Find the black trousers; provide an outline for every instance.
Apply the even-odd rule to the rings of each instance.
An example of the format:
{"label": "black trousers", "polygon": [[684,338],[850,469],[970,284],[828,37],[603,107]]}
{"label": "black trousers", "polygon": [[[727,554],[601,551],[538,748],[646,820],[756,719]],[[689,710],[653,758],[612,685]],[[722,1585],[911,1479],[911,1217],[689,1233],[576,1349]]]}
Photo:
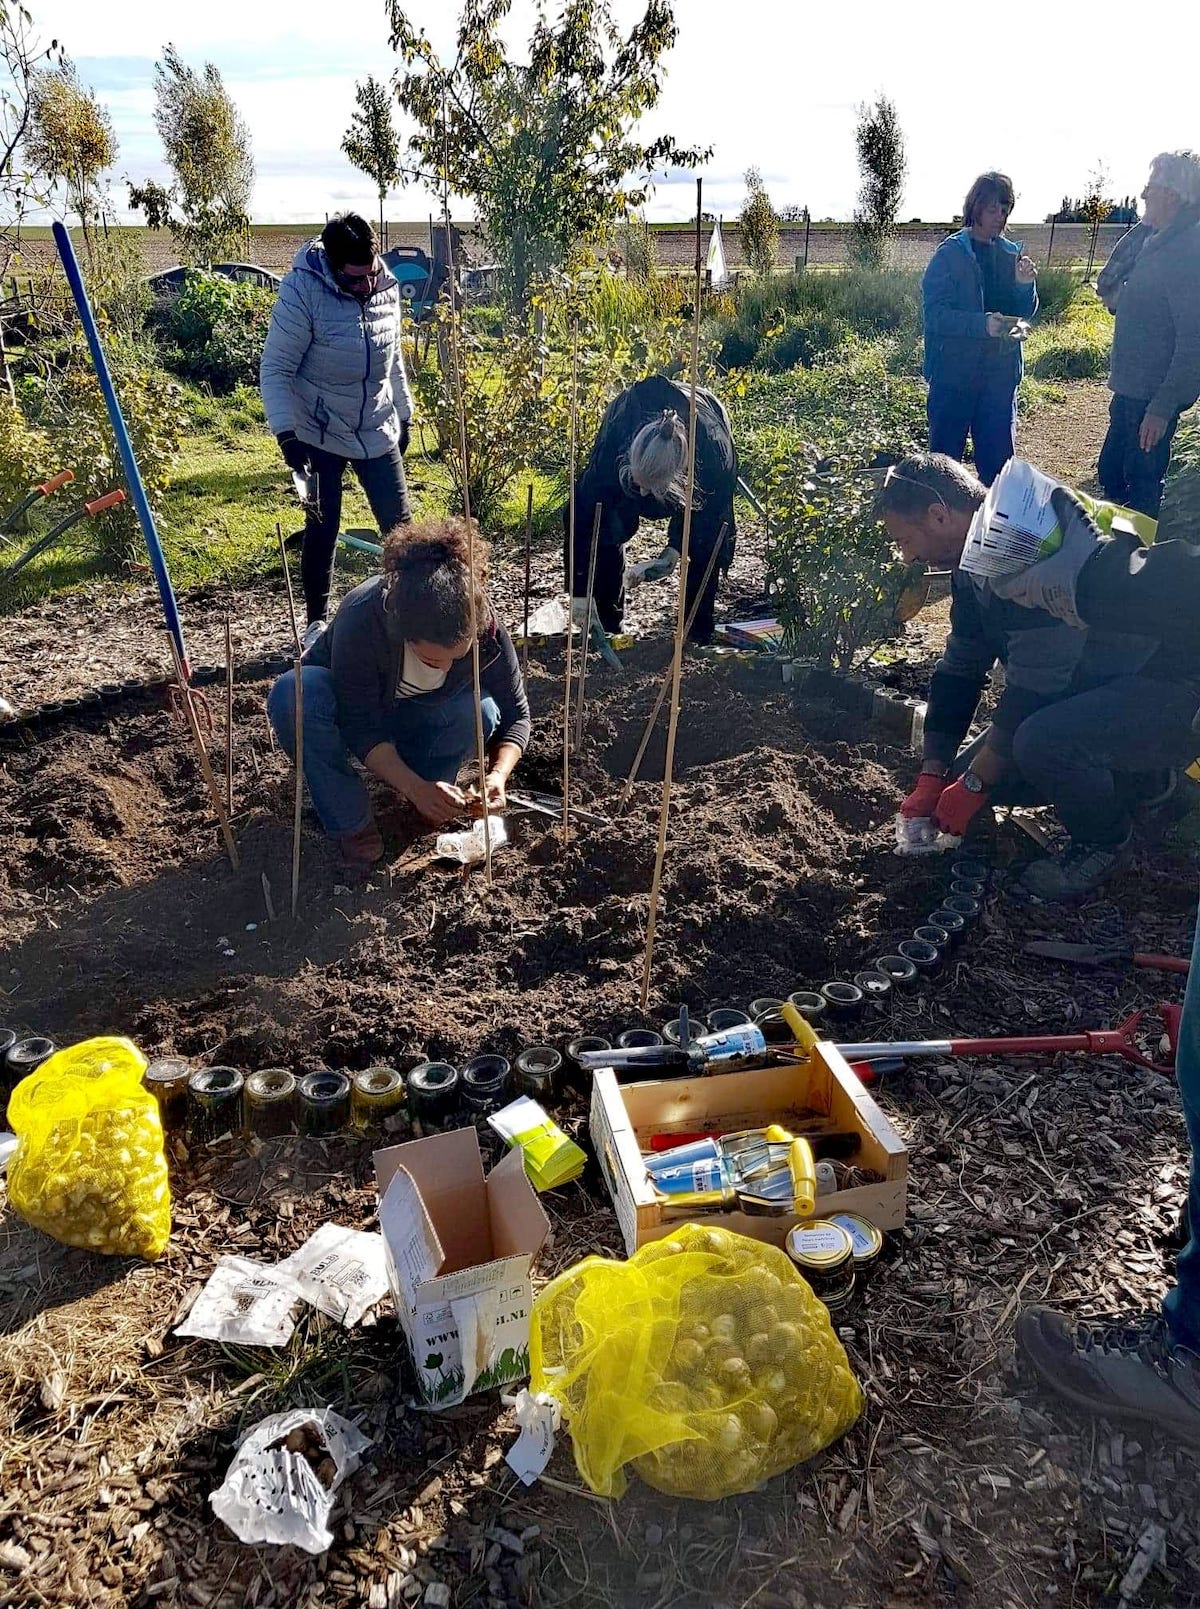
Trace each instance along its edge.
{"label": "black trousers", "polygon": [[[715,603],[722,575],[732,562],[735,543],[732,506],[722,518],[714,520],[706,508],[703,518],[692,517],[685,609],[691,611],[721,529],[725,528],[722,553],[709,575],[693,624],[689,640],[705,644],[713,636]],[[637,531],[638,521],[617,540],[602,529],[596,564],[593,594],[597,617],[607,633],[616,634],[622,629],[625,599],[624,582],[625,544]],[[577,519],[574,572],[571,582],[571,596],[586,598],[591,551],[591,528],[583,532]],[[683,513],[675,513],[669,521],[666,546],[681,550]]]}
{"label": "black trousers", "polygon": [[363,489],[380,532],[384,536],[397,524],[409,523],[412,517],[402,457],[397,445],[386,454],[365,460],[347,459],[315,447],[309,451],[316,478],[316,505],[306,509],[301,571],[308,623],[326,618],[333,575],[337,540],[341,527],[342,486],[345,467],[350,464]]}
{"label": "black trousers", "polygon": [[1113,394],[1110,405],[1110,423],[1099,458],[1098,477],[1106,497],[1119,504],[1155,518],[1159,515],[1172,444],[1179,416],[1171,417],[1160,443],[1148,453],[1139,446],[1140,428],[1148,406],[1145,401]]}

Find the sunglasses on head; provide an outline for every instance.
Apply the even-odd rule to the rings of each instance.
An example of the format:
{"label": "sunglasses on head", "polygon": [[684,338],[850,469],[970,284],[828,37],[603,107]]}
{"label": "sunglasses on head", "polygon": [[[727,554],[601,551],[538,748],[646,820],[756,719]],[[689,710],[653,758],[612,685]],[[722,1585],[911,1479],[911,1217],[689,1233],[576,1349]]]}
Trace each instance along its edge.
{"label": "sunglasses on head", "polygon": [[926,494],[934,497],[949,513],[949,507],[944,498],[936,490],[913,478],[899,473],[897,466],[888,466],[885,473],[881,491],[881,495],[894,480],[916,487]]}

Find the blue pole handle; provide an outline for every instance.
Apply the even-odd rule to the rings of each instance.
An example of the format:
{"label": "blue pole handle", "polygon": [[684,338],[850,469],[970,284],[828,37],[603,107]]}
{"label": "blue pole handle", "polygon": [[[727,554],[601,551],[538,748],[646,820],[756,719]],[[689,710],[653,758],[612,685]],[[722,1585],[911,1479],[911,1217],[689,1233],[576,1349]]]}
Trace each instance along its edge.
{"label": "blue pole handle", "polygon": [[190,671],[177,604],[161,543],[105,356],[78,262],[67,230],[61,222],[55,221],[52,226],[55,243],[77,308],[110,420],[131,498],[143,533],[168,628],[175,642],[186,678],[190,679]]}

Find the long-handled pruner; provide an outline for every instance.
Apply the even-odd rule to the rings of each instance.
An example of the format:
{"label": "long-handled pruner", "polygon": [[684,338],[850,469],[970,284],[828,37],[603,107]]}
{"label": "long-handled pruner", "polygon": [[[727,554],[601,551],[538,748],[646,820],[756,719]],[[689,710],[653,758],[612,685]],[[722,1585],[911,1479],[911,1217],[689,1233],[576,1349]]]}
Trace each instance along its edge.
{"label": "long-handled pruner", "polygon": [[1181,1012],[1178,1004],[1160,1002],[1156,1008],[1167,1038],[1170,1060],[1165,1063],[1154,1061],[1138,1045],[1138,1032],[1150,1012],[1149,1008],[1135,1011],[1115,1028],[1062,1035],[915,1041],[869,1042],[835,1045],[836,1049],[849,1061],[894,1057],[907,1058],[927,1056],[956,1057],[972,1056],[1051,1055],[1065,1051],[1092,1055],[1117,1055],[1129,1062],[1167,1075],[1174,1074]]}
{"label": "long-handled pruner", "polygon": [[1152,953],[1135,952],[1128,944],[1107,946],[1046,940],[1035,940],[1024,945],[1024,953],[1076,966],[1091,967],[1115,963],[1124,963],[1140,968],[1186,975],[1190,969],[1190,961],[1184,958]]}
{"label": "long-handled pruner", "polygon": [[0,580],[9,580],[57,540],[66,531],[86,518],[93,518],[126,500],[126,493],[119,488],[83,504],[57,523],[22,554],[20,558],[0,573]]}
{"label": "long-handled pruner", "polygon": [[64,470],[45,482],[36,486],[24,497],[6,511],[0,518],[0,539],[8,543],[8,533],[16,522],[38,501],[52,494],[74,480],[73,470]]}

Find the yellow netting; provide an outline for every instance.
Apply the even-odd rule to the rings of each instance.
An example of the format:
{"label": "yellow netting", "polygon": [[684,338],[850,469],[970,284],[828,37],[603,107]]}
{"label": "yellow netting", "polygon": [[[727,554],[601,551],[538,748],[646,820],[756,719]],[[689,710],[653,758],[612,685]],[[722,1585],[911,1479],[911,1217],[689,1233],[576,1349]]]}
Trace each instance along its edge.
{"label": "yellow netting", "polygon": [[818,1452],[852,1425],[862,1409],[862,1395],[828,1315],[782,1250],[720,1229],[690,1224],[644,1247],[625,1263],[589,1257],[550,1284],[535,1301],[531,1330],[531,1389],[555,1396],[570,1431],[578,1469],[593,1492],[618,1497],[625,1489],[627,1464],[661,1492],[712,1500],[749,1490]]}
{"label": "yellow netting", "polygon": [[9,1122],[19,1141],[7,1171],[10,1204],[29,1222],[67,1244],[103,1253],[157,1259],[166,1248],[172,1227],[169,1185],[158,1105],[140,1082],[148,1062],[127,1038],[97,1038],[59,1051],[17,1085],[9,1101]]}

